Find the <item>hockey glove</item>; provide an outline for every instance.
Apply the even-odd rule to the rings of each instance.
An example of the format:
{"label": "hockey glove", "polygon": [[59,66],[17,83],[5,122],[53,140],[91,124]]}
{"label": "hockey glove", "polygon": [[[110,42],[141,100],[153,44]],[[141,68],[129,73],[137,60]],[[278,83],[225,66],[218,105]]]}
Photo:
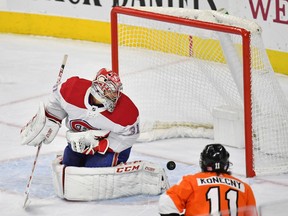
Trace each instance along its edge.
{"label": "hockey glove", "polygon": [[66,132],[66,136],[67,140],[71,145],[72,150],[76,152],[81,153],[88,155],[93,155],[97,152],[101,154],[105,154],[108,149],[109,145],[109,140],[105,138],[108,136],[110,132],[109,131],[101,130],[90,130],[82,132],[74,132],[70,130]]}
{"label": "hockey glove", "polygon": [[21,144],[24,145],[38,146],[39,145],[43,142],[44,144],[48,144],[52,142],[56,136],[58,132],[61,125],[60,123],[50,119],[45,116],[45,108],[43,102],[39,107],[37,114],[32,118],[20,132],[21,140]]}

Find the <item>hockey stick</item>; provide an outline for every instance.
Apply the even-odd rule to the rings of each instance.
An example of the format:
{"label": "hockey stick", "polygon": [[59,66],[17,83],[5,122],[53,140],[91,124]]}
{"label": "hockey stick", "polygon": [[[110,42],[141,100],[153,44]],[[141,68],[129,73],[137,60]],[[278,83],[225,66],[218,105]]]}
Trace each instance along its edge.
{"label": "hockey stick", "polygon": [[[33,164],[31,173],[29,178],[28,181],[24,195],[25,197],[23,207],[25,209],[28,207],[31,202],[29,198],[30,190],[31,185],[34,174],[34,173],[36,166],[37,162],[41,147],[42,147],[42,141],[38,146],[35,158]],[[63,73],[66,63],[68,56],[69,55],[64,55],[64,56],[57,79],[56,83],[53,87],[53,91],[55,91],[58,87],[59,83],[60,84]]]}
{"label": "hockey stick", "polygon": [[35,158],[33,164],[32,171],[28,181],[24,195],[25,195],[25,199],[24,201],[23,208],[26,209],[31,202],[29,198],[30,189],[30,185],[31,185],[34,172],[38,158],[39,154],[42,144],[41,142],[38,146]]}
{"label": "hockey stick", "polygon": [[60,84],[63,73],[66,63],[68,56],[69,55],[65,54],[63,60],[62,64],[60,68],[60,71],[59,71],[56,83],[53,87],[53,91],[55,91],[58,87],[59,83]]}

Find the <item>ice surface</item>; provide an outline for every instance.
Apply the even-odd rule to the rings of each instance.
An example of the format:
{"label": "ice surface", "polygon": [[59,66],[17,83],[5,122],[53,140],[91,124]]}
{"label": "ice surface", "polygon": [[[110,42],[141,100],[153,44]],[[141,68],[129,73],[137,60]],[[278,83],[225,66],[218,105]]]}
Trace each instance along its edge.
{"label": "ice surface", "polygon": [[[69,55],[63,79],[75,75],[91,79],[100,67],[110,67],[110,48],[109,44],[103,44],[81,41],[9,34],[0,34],[0,109],[1,113],[0,122],[1,137],[0,142],[1,147],[0,154],[0,216],[38,215],[68,216],[79,215],[91,216],[100,215],[150,216],[158,215],[157,206],[158,196],[140,196],[94,202],[71,202],[62,200],[55,196],[51,180],[51,163],[57,154],[61,154],[66,144],[64,136],[65,132],[65,125],[61,129],[53,144],[42,146],[30,192],[32,203],[26,211],[22,209],[25,188],[29,177],[36,152],[36,148],[27,146],[19,146],[19,131],[36,112],[38,108],[38,104],[46,99],[56,81],[61,62],[65,53]],[[148,160],[159,163],[164,167],[168,161],[173,160],[177,163],[176,169],[172,171],[166,170],[171,184],[176,183],[184,174],[193,173],[199,170],[198,164],[199,154],[205,145],[214,141],[206,139],[171,139],[154,142],[135,144],[131,156],[130,160]],[[245,179],[244,150],[233,148],[228,148],[234,165],[232,171],[236,176],[249,183],[254,191],[258,206],[269,215],[278,210],[277,215],[285,215],[284,208],[288,203],[288,174],[273,176],[257,177],[250,179]],[[288,97],[288,76],[277,75],[282,88]]]}

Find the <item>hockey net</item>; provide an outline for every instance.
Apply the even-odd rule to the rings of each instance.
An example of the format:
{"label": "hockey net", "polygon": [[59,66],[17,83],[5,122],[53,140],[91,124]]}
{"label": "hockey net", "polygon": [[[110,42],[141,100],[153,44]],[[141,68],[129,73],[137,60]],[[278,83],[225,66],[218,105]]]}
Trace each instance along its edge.
{"label": "hockey net", "polygon": [[246,174],[251,177],[255,175],[288,172],[288,103],[277,81],[273,70],[269,62],[261,37],[261,28],[254,22],[216,11],[168,8],[132,8],[114,7],[111,12],[112,52],[112,69],[120,73],[124,86],[124,90],[140,109],[141,133],[140,140],[147,141],[176,137],[203,137],[213,139],[213,110],[217,107],[228,107],[241,111],[245,127]]}

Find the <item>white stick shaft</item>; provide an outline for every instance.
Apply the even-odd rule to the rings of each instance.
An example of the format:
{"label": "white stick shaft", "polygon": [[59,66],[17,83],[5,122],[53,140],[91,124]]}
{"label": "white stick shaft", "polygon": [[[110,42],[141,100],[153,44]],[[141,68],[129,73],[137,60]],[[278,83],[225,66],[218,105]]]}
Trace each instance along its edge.
{"label": "white stick shaft", "polygon": [[[38,146],[35,158],[33,163],[32,170],[30,177],[29,177],[25,192],[25,198],[23,206],[24,209],[26,209],[30,202],[29,197],[30,189],[36,166],[39,154],[42,145],[42,141]],[[65,54],[59,71],[56,83],[53,87],[53,91],[55,91],[58,87],[59,83],[60,84],[64,69],[67,61],[68,56],[69,55]]]}
{"label": "white stick shaft", "polygon": [[57,90],[59,84],[60,84],[64,69],[67,61],[68,56],[69,55],[65,54],[60,68],[60,71],[59,71],[56,83],[53,87],[53,91]]}
{"label": "white stick shaft", "polygon": [[36,155],[33,163],[32,170],[30,177],[29,177],[25,192],[25,198],[23,208],[25,209],[29,204],[29,200],[30,186],[32,182],[33,176],[38,158],[39,154],[42,144],[43,143],[40,143],[37,149]]}

